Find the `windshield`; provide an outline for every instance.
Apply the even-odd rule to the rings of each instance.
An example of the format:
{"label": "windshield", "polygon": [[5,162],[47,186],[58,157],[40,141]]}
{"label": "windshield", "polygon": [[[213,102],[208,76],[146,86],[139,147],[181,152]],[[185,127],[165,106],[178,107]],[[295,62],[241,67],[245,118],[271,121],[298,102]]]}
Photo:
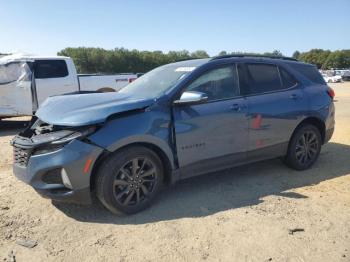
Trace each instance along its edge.
{"label": "windshield", "polygon": [[166,92],[197,67],[205,62],[203,58],[203,60],[195,60],[176,63],[165,65],[157,68],[147,73],[133,82],[126,86],[126,87],[119,91],[121,93],[130,94],[145,97],[157,97]]}
{"label": "windshield", "polygon": [[31,77],[31,72],[29,67],[27,63],[23,62],[12,62],[12,63],[0,65],[0,85],[5,84],[7,84],[16,81],[30,81]]}

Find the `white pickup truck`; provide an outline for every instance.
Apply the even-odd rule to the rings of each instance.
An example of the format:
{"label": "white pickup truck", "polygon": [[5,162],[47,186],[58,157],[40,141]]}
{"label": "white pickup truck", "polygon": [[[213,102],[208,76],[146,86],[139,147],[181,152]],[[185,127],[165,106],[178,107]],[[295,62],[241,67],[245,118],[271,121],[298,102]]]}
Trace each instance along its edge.
{"label": "white pickup truck", "polygon": [[41,56],[15,55],[9,55],[0,58],[0,118],[28,115],[32,115],[44,100],[50,96],[78,92],[111,92],[118,91],[137,78],[137,74],[96,75],[88,74],[82,75],[78,75],[74,64],[71,58],[60,56],[45,57]]}

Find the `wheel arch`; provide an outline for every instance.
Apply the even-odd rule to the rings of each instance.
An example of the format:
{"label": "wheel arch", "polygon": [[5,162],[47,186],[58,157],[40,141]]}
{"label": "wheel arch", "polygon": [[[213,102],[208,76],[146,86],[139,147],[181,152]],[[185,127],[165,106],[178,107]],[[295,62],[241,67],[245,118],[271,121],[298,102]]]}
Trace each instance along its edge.
{"label": "wheel arch", "polygon": [[289,141],[290,141],[293,136],[298,129],[302,126],[306,124],[309,124],[313,125],[318,128],[319,132],[320,131],[322,142],[323,143],[325,142],[326,126],[324,122],[324,121],[317,117],[311,116],[304,119],[297,125],[292,134]]}
{"label": "wheel arch", "polygon": [[117,152],[133,146],[142,146],[147,148],[155,152],[160,159],[163,165],[164,171],[164,181],[166,185],[171,184],[173,180],[173,176],[172,178],[174,164],[169,157],[169,156],[160,146],[153,143],[141,141],[139,142],[134,142],[121,146],[117,148],[112,151],[104,150],[99,156],[95,162],[91,172],[90,181],[90,187],[91,191],[94,190],[95,186],[95,182],[99,168],[104,161],[113,154]]}
{"label": "wheel arch", "polygon": [[110,87],[103,87],[97,90],[99,92],[116,92],[116,90]]}

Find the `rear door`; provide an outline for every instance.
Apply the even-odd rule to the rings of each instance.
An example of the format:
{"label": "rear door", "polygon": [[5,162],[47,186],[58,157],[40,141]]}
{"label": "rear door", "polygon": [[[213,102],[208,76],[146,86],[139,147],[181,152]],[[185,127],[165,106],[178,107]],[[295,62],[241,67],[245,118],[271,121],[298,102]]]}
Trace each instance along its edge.
{"label": "rear door", "polygon": [[183,172],[181,173],[183,177],[196,175],[225,168],[245,161],[247,148],[248,136],[247,108],[245,99],[240,96],[237,73],[235,65],[228,65],[207,71],[191,83],[184,91],[196,91],[206,93],[209,98],[206,103],[194,105],[182,105],[174,106],[174,116],[177,153],[179,164]]}
{"label": "rear door", "polygon": [[66,61],[62,59],[52,59],[48,60],[36,60],[34,64],[34,71],[37,97],[39,106],[46,98],[50,96],[68,93],[78,91],[78,87],[76,85],[76,76],[70,75],[69,72]]}
{"label": "rear door", "polygon": [[303,93],[301,86],[295,78],[283,67],[274,64],[262,63],[246,63],[239,65],[240,86],[245,95],[248,105],[249,127],[248,160],[255,160],[272,158],[286,154],[288,143],[293,131],[297,125],[302,119],[308,107],[307,100]]}

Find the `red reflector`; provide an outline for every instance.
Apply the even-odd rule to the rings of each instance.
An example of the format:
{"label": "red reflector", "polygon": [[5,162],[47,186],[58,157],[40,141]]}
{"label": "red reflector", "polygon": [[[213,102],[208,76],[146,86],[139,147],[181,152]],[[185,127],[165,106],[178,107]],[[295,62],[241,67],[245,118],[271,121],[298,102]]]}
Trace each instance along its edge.
{"label": "red reflector", "polygon": [[136,80],[138,78],[130,78],[128,79],[129,83],[130,83]]}
{"label": "red reflector", "polygon": [[333,99],[335,96],[335,91],[331,88],[330,87],[327,91],[328,95]]}
{"label": "red reflector", "polygon": [[84,173],[87,173],[89,171],[92,161],[92,159],[88,159],[86,162],[85,166],[84,167],[84,171],[83,169]]}
{"label": "red reflector", "polygon": [[252,123],[252,128],[255,129],[260,129],[261,127],[262,120],[262,116],[259,114],[257,114]]}

